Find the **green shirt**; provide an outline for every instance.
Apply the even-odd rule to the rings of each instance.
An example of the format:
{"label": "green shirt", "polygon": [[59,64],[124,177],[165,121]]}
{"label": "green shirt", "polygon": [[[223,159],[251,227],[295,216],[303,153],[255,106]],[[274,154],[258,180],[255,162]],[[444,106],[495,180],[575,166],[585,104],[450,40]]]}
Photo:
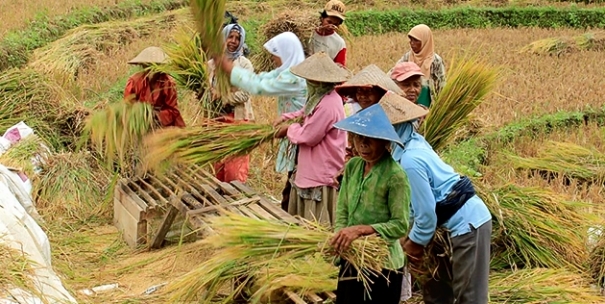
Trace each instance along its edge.
{"label": "green shirt", "polygon": [[407,176],[399,164],[392,159],[391,155],[387,153],[371,170],[368,175],[364,177],[365,161],[359,157],[352,158],[346,165],[337,204],[335,227],[335,231],[354,225],[371,225],[379,235],[389,242],[390,260],[387,264],[387,268],[396,270],[402,268],[405,263],[405,255],[398,240],[407,234],[409,225],[411,198],[411,190]]}
{"label": "green shirt", "polygon": [[417,102],[418,104],[426,106],[428,108],[430,107],[431,103],[431,97],[430,88],[427,86],[425,86],[423,85],[420,93],[418,97]]}

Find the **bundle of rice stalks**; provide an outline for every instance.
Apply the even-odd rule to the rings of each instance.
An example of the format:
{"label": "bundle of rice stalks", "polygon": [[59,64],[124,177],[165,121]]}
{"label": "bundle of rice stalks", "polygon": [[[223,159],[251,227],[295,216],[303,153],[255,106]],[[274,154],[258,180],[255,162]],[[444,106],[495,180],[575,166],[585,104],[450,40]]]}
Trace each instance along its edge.
{"label": "bundle of rice stalks", "polygon": [[31,277],[34,273],[32,262],[26,255],[25,252],[20,251],[8,246],[7,244],[0,243],[0,287],[0,297],[4,297],[3,293],[8,291],[8,289],[15,288],[19,288],[23,290],[37,294],[39,294]]}
{"label": "bundle of rice stalks", "polygon": [[[280,14],[275,18],[266,23],[261,29],[262,33],[259,37],[258,45],[264,45],[267,41],[280,34],[286,32],[291,32],[295,34],[302,44],[306,56],[310,56],[311,52],[310,45],[313,32],[319,25],[319,16],[316,11],[299,11],[295,12],[284,12]],[[262,72],[270,71],[274,68],[271,56],[268,52],[264,50],[252,56],[251,60],[256,70]],[[349,38],[350,34],[345,24],[342,24],[336,31],[345,38]]]}
{"label": "bundle of rice stalks", "polygon": [[[83,140],[86,141],[90,139],[92,143],[107,162],[109,166],[112,166],[117,154],[119,167],[124,170],[133,165],[132,153],[141,145],[143,136],[153,130],[156,124],[153,109],[148,103],[124,101],[110,104],[104,109],[94,113],[89,117],[83,132]],[[129,157],[127,161],[127,153]]]}
{"label": "bundle of rice stalks", "polygon": [[[198,31],[202,49],[209,57],[222,56],[224,51],[224,40],[222,32],[225,10],[225,0],[191,0],[191,6],[194,18]],[[230,90],[230,83],[229,76],[218,66],[216,70],[217,84],[217,88],[221,96],[226,96]]]}
{"label": "bundle of rice stalks", "polygon": [[409,264],[409,272],[420,282],[424,282],[429,279],[433,278],[438,280],[440,279],[449,280],[452,278],[452,274],[448,271],[452,254],[452,245],[449,232],[444,227],[438,227],[435,232],[433,239],[427,246],[422,261],[419,263]]}
{"label": "bundle of rice stalks", "polygon": [[50,143],[53,147],[58,149],[61,147],[62,141],[55,127],[58,121],[67,111],[75,106],[73,99],[69,98],[63,90],[57,84],[50,82],[47,78],[32,70],[28,69],[12,69],[0,74],[0,133],[23,120],[24,122],[32,127],[41,138]]}
{"label": "bundle of rice stalks", "polygon": [[50,155],[44,159],[39,177],[34,182],[33,196],[36,201],[36,206],[47,222],[63,219],[70,222],[85,222],[93,217],[108,216],[112,209],[105,198],[107,189],[111,184],[111,178],[109,174],[97,165],[97,162],[88,151],[78,153],[67,153]]}
{"label": "bundle of rice stalks", "polygon": [[590,253],[588,264],[589,262],[590,273],[592,277],[597,283],[601,288],[605,287],[605,238],[601,234],[598,241]]}
{"label": "bundle of rice stalks", "polygon": [[11,147],[4,153],[0,157],[0,164],[17,169],[24,173],[31,178],[35,175],[36,169],[40,164],[39,160],[42,159],[50,153],[48,148],[40,138],[34,135],[33,135],[21,140]]}
{"label": "bundle of rice stalks", "polygon": [[521,49],[520,52],[530,53],[540,55],[552,55],[561,56],[559,55],[583,51],[601,51],[605,50],[605,33],[601,32],[595,33],[587,33],[573,37],[547,38],[533,42]]}
{"label": "bundle of rice stalks", "polygon": [[202,166],[219,162],[229,157],[247,154],[260,145],[273,140],[275,133],[278,129],[268,124],[242,123],[227,123],[212,121],[206,121],[202,125],[183,129],[162,129],[146,137],[145,141],[146,151],[143,160],[144,169],[161,172],[171,163],[196,164]]}
{"label": "bundle of rice stalks", "polygon": [[420,132],[436,151],[440,151],[448,144],[454,140],[455,133],[468,123],[470,113],[483,102],[483,98],[492,91],[497,82],[498,75],[497,70],[481,60],[473,58],[463,60],[454,60],[447,77],[448,81],[446,85],[437,97],[431,108],[429,113],[420,128]]}
{"label": "bundle of rice stalks", "polygon": [[134,41],[150,35],[158,31],[173,28],[177,23],[177,13],[169,12],[160,15],[125,21],[116,21],[85,25],[71,30],[61,38],[34,52],[34,57],[29,66],[39,71],[57,76],[61,80],[73,80],[78,77],[79,72],[94,64],[102,53],[107,54]]}
{"label": "bundle of rice stalks", "polygon": [[567,197],[557,194],[545,189],[522,187],[511,185],[489,190],[480,184],[475,184],[479,195],[486,203],[493,216],[494,226],[492,241],[492,269],[539,267],[568,267],[576,271],[583,271],[588,257],[588,251],[586,247],[587,236],[585,232],[589,227],[597,225],[602,222],[597,215],[589,212],[590,208],[595,209],[593,205],[586,203],[569,201]]}
{"label": "bundle of rice stalks", "polygon": [[[212,297],[233,280],[237,280],[242,283],[220,303],[228,303],[239,294],[243,293],[248,286],[256,286],[256,290],[250,299],[252,303],[258,303],[262,297],[275,290],[272,286],[264,285],[274,283],[277,279],[293,274],[310,281],[312,277],[321,278],[325,275],[316,272],[330,267],[315,268],[319,264],[311,263],[305,267],[303,262],[297,267],[283,268],[284,265],[313,257],[320,258],[326,263],[333,263],[334,254],[329,244],[332,233],[318,224],[307,222],[300,226],[292,225],[280,222],[273,222],[253,219],[231,213],[225,211],[224,215],[213,218],[210,222],[210,228],[217,233],[201,242],[217,249],[213,256],[186,275],[169,285],[164,292],[172,295],[171,301],[186,301],[196,298],[201,303],[211,303]],[[370,274],[379,274],[388,258],[388,251],[386,242],[380,238],[371,236],[354,241],[349,249],[341,254],[341,258],[346,260],[359,270],[360,278],[366,283]],[[296,290],[316,291],[316,287],[324,289],[336,283],[321,282],[313,285],[300,281],[290,284]],[[331,280],[331,274],[326,278]],[[275,275],[271,280],[271,274]]]}
{"label": "bundle of rice stalks", "polygon": [[578,274],[574,272],[558,267],[553,269],[524,269],[511,272],[493,273],[490,277],[490,303],[533,303],[537,304],[556,303],[603,303],[603,298],[590,288],[589,283]]}
{"label": "bundle of rice stalks", "polygon": [[574,178],[583,181],[594,182],[598,181],[601,182],[605,181],[605,154],[595,149],[585,147],[571,143],[549,141],[540,149],[537,156],[533,158],[525,158],[509,154],[505,154],[509,164],[518,169],[538,170],[553,175],[562,175],[568,178]]}

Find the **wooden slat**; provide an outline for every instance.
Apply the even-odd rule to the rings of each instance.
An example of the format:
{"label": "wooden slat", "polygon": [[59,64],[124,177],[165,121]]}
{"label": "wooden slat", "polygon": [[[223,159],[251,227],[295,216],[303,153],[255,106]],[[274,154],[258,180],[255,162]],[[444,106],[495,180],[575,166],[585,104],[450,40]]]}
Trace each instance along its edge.
{"label": "wooden slat", "polygon": [[227,202],[228,201],[217,192],[209,186],[207,185],[201,185],[203,190],[204,190],[204,193],[210,196],[215,202],[219,204],[223,204]]}
{"label": "wooden slat", "polygon": [[143,187],[147,189],[145,190],[152,192],[157,197],[156,201],[159,201],[164,205],[168,203],[168,199],[161,194],[157,189],[143,179],[139,179],[139,181],[145,186]]}
{"label": "wooden slat", "polygon": [[231,184],[237,189],[243,193],[248,196],[256,195],[256,192],[245,185],[239,181],[232,181]]}
{"label": "wooden slat", "polygon": [[251,204],[247,206],[247,207],[255,213],[262,219],[269,220],[282,220],[276,218],[271,214],[263,209],[260,205],[256,204]]}
{"label": "wooden slat", "polygon": [[212,211],[216,211],[221,208],[235,207],[240,205],[244,205],[260,201],[260,198],[256,197],[252,198],[249,198],[233,202],[225,203],[227,204],[209,206],[198,209],[192,210],[188,212],[188,215],[196,215],[206,213]]}
{"label": "wooden slat", "polygon": [[165,237],[178,214],[179,210],[174,207],[175,206],[170,205],[167,212],[165,213],[164,218],[150,245],[150,248],[155,249],[161,248],[164,241]]}
{"label": "wooden slat", "polygon": [[260,219],[257,215],[248,208],[245,206],[241,206],[238,208],[234,208],[237,210],[241,212],[242,214],[243,215],[249,217],[253,219]]}
{"label": "wooden slat", "polygon": [[121,188],[127,196],[129,198],[142,209],[145,211],[147,211],[149,207],[146,202],[141,199],[132,189],[127,186],[127,184],[123,184],[122,183]]}
{"label": "wooden slat", "polygon": [[129,180],[128,185],[136,193],[147,201],[148,207],[149,209],[153,209],[158,206],[157,205],[156,200],[153,198],[137,184]]}
{"label": "wooden slat", "polygon": [[138,221],[145,218],[145,211],[140,205],[136,203],[134,199],[129,196],[122,188],[122,184],[117,186],[119,187],[115,187],[114,194],[114,200],[118,201],[126,211]]}
{"label": "wooden slat", "polygon": [[[218,181],[218,187],[220,187],[222,191],[226,192],[225,193],[238,199],[244,196],[244,194],[242,193],[230,184],[228,183]],[[202,174],[210,178],[214,178],[210,173],[204,170],[201,170],[201,174]]]}
{"label": "wooden slat", "polygon": [[191,205],[192,209],[199,209],[204,207],[204,205],[197,200],[190,194],[188,193],[184,193],[182,196],[182,200]]}
{"label": "wooden slat", "polygon": [[324,292],[324,295],[329,299],[333,301],[336,300],[336,294],[333,292]]}
{"label": "wooden slat", "polygon": [[292,301],[296,304],[307,304],[306,302],[295,293],[291,291],[285,291],[285,293],[291,301]]}
{"label": "wooden slat", "polygon": [[[293,216],[283,210],[278,206],[270,202],[265,198],[261,196],[261,200],[259,204],[267,211],[272,214],[275,218],[294,224],[300,224],[300,221]],[[247,196],[256,195],[254,191],[245,185],[238,181],[234,181],[230,183],[239,190],[247,195]]]}
{"label": "wooden slat", "polygon": [[309,302],[308,303],[316,304],[320,304],[324,302],[324,300],[314,292],[308,292],[304,294],[306,295],[305,296]]}

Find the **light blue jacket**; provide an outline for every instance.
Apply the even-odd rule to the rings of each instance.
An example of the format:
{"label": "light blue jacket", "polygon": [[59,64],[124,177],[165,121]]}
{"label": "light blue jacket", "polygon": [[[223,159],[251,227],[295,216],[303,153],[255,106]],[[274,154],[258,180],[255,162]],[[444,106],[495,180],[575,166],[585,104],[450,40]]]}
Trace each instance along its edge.
{"label": "light blue jacket", "polygon": [[[257,74],[241,67],[235,66],[232,71],[230,79],[231,84],[254,95],[278,96],[278,117],[285,113],[295,112],[303,108],[306,101],[307,88],[305,79],[298,77],[291,73],[289,69],[280,72],[276,70],[269,72]],[[276,172],[285,172],[292,171],[294,168],[296,153],[296,146],[292,144],[286,139],[281,139],[279,145],[279,149],[276,164]]]}
{"label": "light blue jacket", "polygon": [[[412,192],[412,209],[411,216],[414,223],[408,237],[415,243],[425,246],[430,242],[435,232],[437,221],[435,210],[436,203],[445,199],[453,187],[460,179],[460,175],[450,166],[441,160],[423,136],[415,132],[411,121],[394,126],[404,145],[404,149],[397,145],[393,146],[393,157],[402,167],[408,176]],[[471,226],[476,229],[491,219],[491,215],[487,207],[481,199],[475,195],[464,204],[443,226],[450,231],[452,238],[471,232]]]}

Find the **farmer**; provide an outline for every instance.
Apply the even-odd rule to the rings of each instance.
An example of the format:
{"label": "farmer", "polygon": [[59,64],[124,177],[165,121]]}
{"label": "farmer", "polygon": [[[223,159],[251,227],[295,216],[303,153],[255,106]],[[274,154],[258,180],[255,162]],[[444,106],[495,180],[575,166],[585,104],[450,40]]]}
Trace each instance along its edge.
{"label": "farmer", "polygon": [[346,42],[336,31],[339,26],[345,21],[345,6],[340,0],[330,0],[325,6],[324,10],[320,14],[320,24],[313,33],[311,40],[310,47],[311,54],[323,51],[326,52],[331,59],[338,64],[345,66],[346,64]]}
{"label": "farmer", "polygon": [[[231,84],[243,90],[255,95],[278,96],[278,115],[297,111],[301,109],[305,103],[307,91],[307,85],[304,79],[292,74],[290,68],[303,62],[305,58],[303,47],[300,41],[293,32],[284,32],[269,40],[264,47],[272,56],[276,68],[270,72],[257,74],[244,68],[236,66],[227,56],[215,61],[220,62],[225,72],[230,74]],[[282,193],[282,209],[288,210],[289,195],[291,188],[290,179],[293,173],[296,157],[297,147],[284,138],[279,144],[279,149],[276,166],[276,171],[281,173],[288,172],[288,176],[285,187]]]}
{"label": "farmer", "polygon": [[[453,253],[451,266],[440,265],[440,267],[451,267],[448,272],[453,275],[452,280],[440,279],[430,279],[423,287],[423,299],[425,303],[474,303],[483,304],[488,303],[488,283],[490,256],[490,245],[492,226],[491,215],[486,205],[475,193],[472,183],[467,177],[461,176],[438,156],[424,137],[415,131],[412,122],[427,112],[396,94],[386,94],[383,98],[399,99],[398,103],[409,109],[407,117],[398,119],[390,118],[404,146],[393,145],[393,158],[398,162],[407,174],[412,191],[412,214],[413,224],[407,238],[401,241],[403,248],[412,263],[417,263],[423,257],[425,248],[433,238],[437,227],[443,227],[450,232]],[[447,273],[440,269],[438,273]]]}
{"label": "farmer", "polygon": [[[355,279],[357,272],[348,262],[341,260],[336,302],[338,304],[374,303],[379,304],[399,304],[400,298],[405,257],[398,240],[406,234],[409,223],[410,199],[410,185],[404,172],[388,151],[389,144],[401,144],[399,139],[381,105],[376,104],[360,112],[337,123],[334,127],[353,133],[354,144],[361,156],[352,158],[347,164],[337,204],[335,230],[337,234],[330,240],[337,253],[346,250],[354,240],[367,235],[377,234],[388,241],[390,259],[381,276],[371,276],[371,291],[365,289],[363,283]],[[367,296],[368,291],[371,301]]]}
{"label": "farmer", "polygon": [[[404,93],[389,78],[380,68],[373,64],[366,67],[346,82],[336,87],[337,93],[344,97],[349,97],[344,106],[345,110],[345,116],[348,117],[359,111],[377,103],[388,90],[394,91],[398,94]],[[346,159],[357,156],[352,145],[351,134],[349,134],[347,142]]]}
{"label": "farmer", "polygon": [[293,215],[298,215],[310,220],[317,220],[326,225],[334,225],[334,212],[338,194],[333,178],[344,165],[344,160],[346,141],[346,133],[333,127],[335,123],[344,118],[344,110],[342,104],[342,98],[334,89],[336,84],[344,82],[351,76],[350,72],[333,62],[326,53],[320,52],[309,57],[301,64],[291,68],[292,73],[307,80],[307,84],[309,93],[304,108],[298,111],[284,114],[274,122],[276,126],[287,120],[302,117],[304,122],[282,126],[276,134],[277,138],[287,137],[290,141],[299,146],[297,169],[293,176],[288,212]]}
{"label": "farmer", "polygon": [[[234,87],[228,96],[220,96],[216,88],[216,82],[214,60],[209,60],[209,78],[211,83],[212,97],[213,101],[223,102],[222,112],[219,120],[226,122],[241,121],[249,121],[254,120],[254,116],[252,108],[250,94]],[[242,51],[245,41],[246,34],[244,29],[241,25],[234,23],[225,26],[222,32],[226,43],[225,56],[232,61],[234,65],[253,72],[254,70],[252,63],[244,56]],[[230,182],[236,180],[245,183],[248,177],[249,163],[249,155],[229,159],[222,163],[215,164],[216,178],[223,182]]]}
{"label": "farmer", "polygon": [[426,109],[430,108],[431,102],[431,98],[430,98],[428,85],[422,84],[424,82],[422,78],[423,74],[419,66],[413,62],[399,62],[392,70],[390,76],[391,78],[404,93],[403,96],[409,100]]}
{"label": "farmer", "polygon": [[148,67],[153,64],[161,64],[166,62],[168,58],[161,48],[157,47],[148,47],[127,63],[137,65],[145,68],[145,70],[132,75],[128,80],[124,93],[124,99],[129,100],[148,103],[153,106],[155,118],[159,125],[163,127],[168,127],[172,126],[181,127],[185,127],[184,121],[178,109],[176,85],[174,81],[168,74],[160,72],[151,72],[147,70]]}
{"label": "farmer", "polygon": [[[429,27],[423,23],[412,28],[408,34],[411,50],[404,54],[402,58],[396,63],[406,62],[410,61],[415,63],[420,67],[423,74],[423,77],[427,82],[430,89],[430,97],[433,101],[438,93],[439,94],[445,85],[446,79],[445,65],[441,57],[435,53],[434,48],[433,36]],[[392,70],[387,74],[391,74]]]}

